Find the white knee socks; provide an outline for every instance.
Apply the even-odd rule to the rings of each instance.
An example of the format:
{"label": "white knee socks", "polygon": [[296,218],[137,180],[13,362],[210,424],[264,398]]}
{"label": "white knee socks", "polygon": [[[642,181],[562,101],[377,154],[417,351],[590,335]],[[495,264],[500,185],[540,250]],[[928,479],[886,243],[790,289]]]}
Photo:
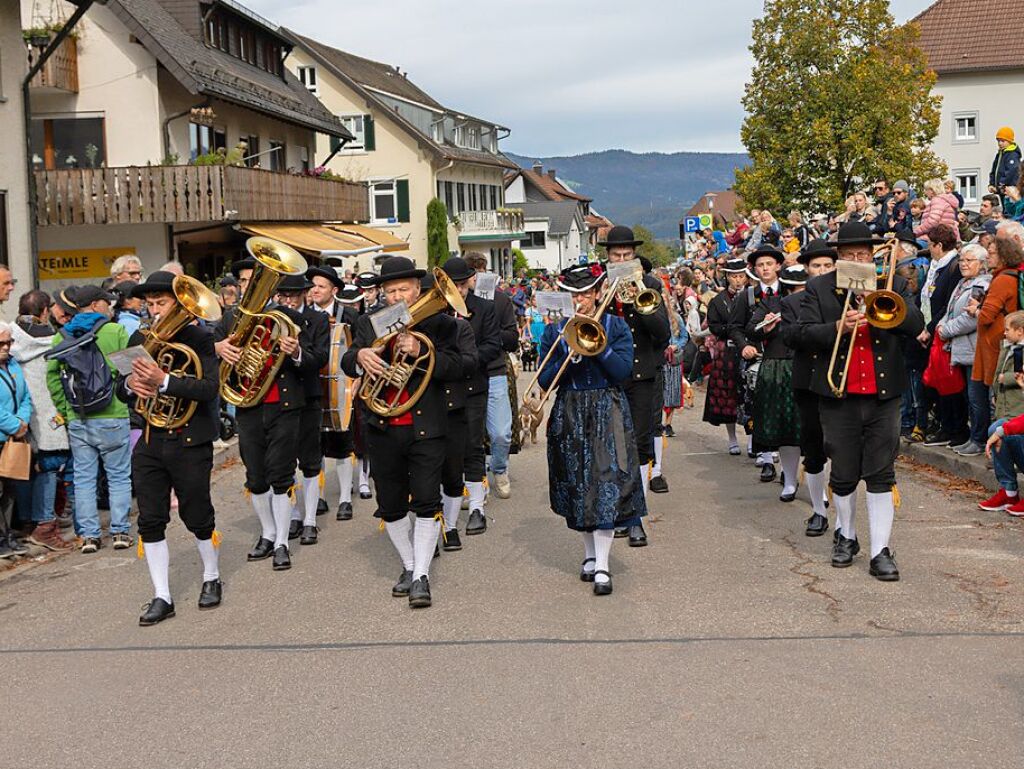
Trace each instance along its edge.
{"label": "white knee socks", "polygon": [[340,494],[339,502],[347,502],[351,503],[352,496],[353,463],[351,458],[345,458],[336,460],[336,470],[339,482]]}
{"label": "white knee socks", "polygon": [[198,549],[203,563],[203,581],[206,582],[219,579],[219,550],[214,546],[212,538],[205,540],[196,540]]}
{"label": "white knee socks", "polygon": [[432,518],[416,518],[413,536],[414,561],[413,580],[429,576],[429,569],[434,553],[440,529],[439,522]]}
{"label": "white knee socks", "polygon": [[144,543],[144,552],[154,591],[154,596],[162,599],[168,603],[172,603],[169,587],[169,551],[167,541],[162,540],[158,542]]}
{"label": "white knee socks", "polygon": [[485,497],[485,490],[483,482],[470,482],[466,481],[465,486],[468,491],[469,503],[469,510],[479,510],[483,513]]}
{"label": "white knee socks", "polygon": [[826,474],[824,470],[813,474],[808,473],[804,475],[810,499],[814,513],[827,517],[824,504],[825,498]]}
{"label": "white knee socks", "polygon": [[461,495],[453,497],[442,494],[444,516],[445,530],[450,531],[456,529],[461,509],[461,503],[462,499]]}
{"label": "white knee socks", "polygon": [[655,458],[651,474],[651,478],[658,477],[662,474],[662,460],[665,440],[664,436],[655,436],[654,452]]}
{"label": "white knee socks", "polygon": [[402,562],[404,569],[411,571],[414,567],[414,553],[411,538],[411,524],[407,516],[395,521],[386,523],[385,528]]}
{"label": "white knee socks", "polygon": [[895,513],[894,501],[892,492],[877,493],[867,492],[866,497],[869,520],[870,548],[871,559],[877,556],[884,548],[888,547]]}
{"label": "white knee socks", "polygon": [[369,461],[367,458],[363,458],[360,462],[359,489],[361,493],[370,491],[370,474]]}
{"label": "white knee socks", "polygon": [[649,489],[650,477],[651,463],[647,463],[640,468],[642,483],[642,487],[645,500],[647,500],[649,496]]}
{"label": "white knee socks", "polygon": [[594,532],[582,532],[585,554],[585,558],[582,567],[582,571],[592,574],[596,568],[596,554]]}
{"label": "white knee socks", "polygon": [[773,452],[759,452],[755,460],[755,467],[761,467],[770,464],[774,464],[773,459]]}
{"label": "white knee socks", "polygon": [[[299,509],[297,499],[297,492],[294,498],[290,496],[291,512],[290,520],[298,521],[302,520],[302,514]],[[293,488],[298,488],[300,484],[296,477],[293,477]]]}
{"label": "white knee socks", "polygon": [[[595,571],[609,571],[609,563],[610,551],[614,536],[614,530],[610,529],[598,529],[593,532],[596,563],[595,566]],[[600,574],[595,574],[595,583],[604,583],[610,580],[607,576]]]}
{"label": "white knee socks", "polygon": [[[261,537],[267,540],[274,541],[276,534],[276,527],[272,511],[271,498],[271,492],[268,491],[261,494],[251,494],[251,499],[253,506],[261,525],[262,530]],[[287,521],[285,527],[287,530]]]}
{"label": "white knee socks", "polygon": [[304,526],[316,526],[316,514],[319,498],[319,478],[315,476],[311,478],[303,477],[302,485],[303,491],[304,515]]}
{"label": "white knee socks", "polygon": [[289,523],[291,518],[293,508],[290,497],[287,493],[281,494],[273,493],[271,499],[271,507],[273,514],[274,522],[276,529],[274,540],[275,549],[281,545],[288,546]]}
{"label": "white knee socks", "polygon": [[729,441],[729,448],[738,447],[739,445],[737,440],[736,427],[736,423],[728,423],[725,425]]}
{"label": "white knee socks", "polygon": [[836,521],[835,526],[837,530],[841,530],[842,536],[848,539],[856,539],[856,532],[854,524],[854,520],[856,500],[856,490],[852,494],[844,496],[834,494],[833,499],[836,509]]}
{"label": "white knee socks", "polygon": [[800,455],[800,448],[796,446],[782,446],[779,450],[784,478],[783,494],[790,494],[795,493],[798,483]]}

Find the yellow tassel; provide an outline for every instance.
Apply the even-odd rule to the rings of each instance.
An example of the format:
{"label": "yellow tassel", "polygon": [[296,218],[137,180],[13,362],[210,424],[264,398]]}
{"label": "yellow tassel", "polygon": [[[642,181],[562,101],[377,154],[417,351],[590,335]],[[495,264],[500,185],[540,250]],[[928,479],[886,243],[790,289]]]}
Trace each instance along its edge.
{"label": "yellow tassel", "polygon": [[212,534],[211,540],[213,545],[216,549],[220,548],[222,541],[222,536],[219,531],[215,529]]}
{"label": "yellow tassel", "polygon": [[382,534],[385,530],[385,521],[381,518],[379,525],[379,530]]}
{"label": "yellow tassel", "polygon": [[899,491],[898,487],[895,483],[892,488],[893,499],[894,509],[899,510],[901,506],[901,495]]}
{"label": "yellow tassel", "polygon": [[833,491],[830,485],[827,488],[827,496],[830,506],[834,506]]}
{"label": "yellow tassel", "polygon": [[434,515],[434,520],[440,522],[440,528],[442,541],[445,545],[447,541],[444,522],[443,511],[439,511]]}
{"label": "yellow tassel", "polygon": [[144,544],[140,536],[137,541],[137,558],[140,560],[144,558]]}
{"label": "yellow tassel", "polygon": [[468,490],[469,489],[464,486],[463,497],[468,497],[469,495]]}
{"label": "yellow tassel", "polygon": [[318,487],[321,493],[325,486],[325,474],[322,468],[318,477]]}
{"label": "yellow tassel", "polygon": [[292,505],[295,506],[297,503],[297,486],[293,483],[289,488],[287,494]]}
{"label": "yellow tassel", "polygon": [[251,490],[247,487],[243,487],[244,494],[246,498],[251,500],[251,496],[252,496]]}
{"label": "yellow tassel", "polygon": [[647,473],[647,478],[648,484],[652,478],[653,466],[653,461],[646,463]]}
{"label": "yellow tassel", "polygon": [[799,468],[798,477],[798,485],[802,485],[804,481],[805,475],[805,469],[802,464]]}

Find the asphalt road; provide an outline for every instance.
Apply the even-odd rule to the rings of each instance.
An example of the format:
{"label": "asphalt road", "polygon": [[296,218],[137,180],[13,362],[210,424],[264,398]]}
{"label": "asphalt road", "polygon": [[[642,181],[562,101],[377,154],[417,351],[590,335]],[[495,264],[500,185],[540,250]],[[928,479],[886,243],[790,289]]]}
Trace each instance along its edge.
{"label": "asphalt road", "polygon": [[809,505],[778,502],[779,485],[759,483],[751,460],[726,455],[724,434],[699,422],[699,408],[679,415],[665,460],[671,493],[652,496],[651,546],[633,550],[617,539],[612,554],[615,594],[597,599],[577,577],[581,544],[548,509],[544,447],[539,443],[512,460],[513,498],[489,502],[490,530],[433,565],[434,608],[415,612],[389,591],[400,570],[389,541],[374,525],[372,502],[357,502],[355,520],[341,524],[326,516],[317,547],[295,547],[291,572],[273,573],[269,561],[248,564],[244,555],[258,532],[237,465],[216,473],[214,491],[223,542],[224,605],[201,614],[194,606],[202,576],[197,552],[180,523],[170,533],[176,617],[155,628],[138,628],[136,618],[151,589],[145,564],[130,553],[73,554],[0,580],[0,700],[3,716],[2,767],[175,767],[682,767],[1020,767],[1024,762],[1024,549],[1021,523],[974,509],[974,497],[952,489],[935,473],[905,470],[893,545],[904,581],[885,585],[868,577],[866,552],[847,570],[829,567],[830,538],[806,539],[802,532]]}

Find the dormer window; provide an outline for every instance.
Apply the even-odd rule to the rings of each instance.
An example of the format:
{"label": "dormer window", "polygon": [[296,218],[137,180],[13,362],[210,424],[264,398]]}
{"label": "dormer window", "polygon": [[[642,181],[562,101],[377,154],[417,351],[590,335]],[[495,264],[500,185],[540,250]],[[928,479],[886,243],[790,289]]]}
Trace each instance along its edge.
{"label": "dormer window", "polygon": [[480,127],[473,125],[463,124],[456,127],[455,138],[455,144],[457,146],[469,149],[480,149]]}
{"label": "dormer window", "polygon": [[282,47],[281,42],[256,25],[248,21],[229,14],[222,9],[216,9],[209,15],[204,32],[207,45],[248,63],[262,70],[278,76],[283,75],[282,60]]}

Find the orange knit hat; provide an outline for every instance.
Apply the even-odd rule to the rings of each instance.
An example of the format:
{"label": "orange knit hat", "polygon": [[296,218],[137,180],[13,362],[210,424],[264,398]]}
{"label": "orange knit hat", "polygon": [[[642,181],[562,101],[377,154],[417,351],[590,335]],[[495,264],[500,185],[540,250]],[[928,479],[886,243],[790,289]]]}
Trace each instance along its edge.
{"label": "orange knit hat", "polygon": [[1010,142],[1014,142],[1015,136],[1013,129],[1007,126],[1004,126],[999,129],[996,134],[996,138],[997,140],[1001,139]]}

